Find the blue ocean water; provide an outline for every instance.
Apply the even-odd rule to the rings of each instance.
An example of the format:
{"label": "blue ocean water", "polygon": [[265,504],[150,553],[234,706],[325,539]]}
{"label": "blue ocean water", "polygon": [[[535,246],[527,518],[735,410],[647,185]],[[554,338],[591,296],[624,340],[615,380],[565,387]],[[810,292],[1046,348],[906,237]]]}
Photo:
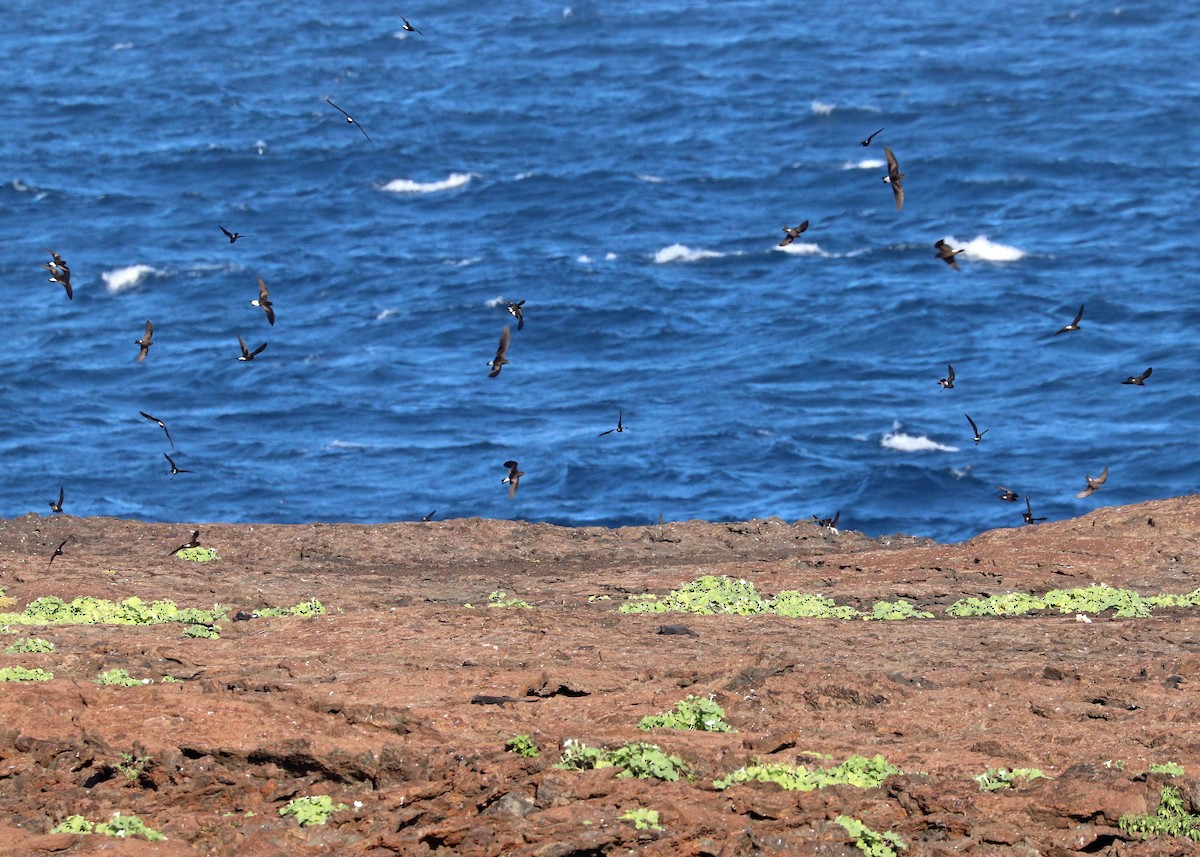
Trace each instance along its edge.
{"label": "blue ocean water", "polygon": [[[34,0],[13,0],[0,45],[6,92],[0,148],[0,259],[8,346],[0,354],[0,517],[42,511],[65,485],[67,513],[166,521],[361,522],[475,516],[605,525],[840,513],[844,528],[959,540],[991,527],[1020,525],[1023,506],[997,500],[1000,484],[1031,498],[1035,514],[1058,520],[1096,507],[1195,492],[1200,264],[1194,247],[1200,207],[1200,21],[1187,4],[1154,0],[1124,6],[1018,0],[955,9],[927,0],[899,4],[665,3],[526,2],[504,9],[457,2],[401,8],[386,3],[71,4],[70,18],[49,19]],[[488,379],[508,300],[527,301],[501,376]],[[49,246],[71,264],[74,301],[39,268]],[[885,143],[906,175],[902,213],[883,182]],[[259,275],[270,285],[277,324],[251,305]],[[934,257],[938,238],[965,249],[957,273]],[[514,501],[500,482],[510,457],[526,472]],[[156,342],[142,365],[133,344],[150,318]],[[268,348],[252,363],[238,363],[237,335]],[[1073,496],[1107,465],[1109,483],[1086,501]],[[808,219],[811,228],[785,251],[781,227]],[[165,420],[179,448],[173,449],[139,410]],[[1055,337],[1083,303],[1082,330]],[[370,141],[325,102],[326,98],[352,113]],[[1119,382],[1154,366],[1144,389]],[[938,388],[949,362],[958,373],[954,390]],[[193,473],[169,477],[164,452]],[[989,431],[975,446],[965,413]],[[597,438],[622,415],[626,431]],[[231,246],[219,225],[247,235]],[[403,32],[400,11],[425,35]]]}

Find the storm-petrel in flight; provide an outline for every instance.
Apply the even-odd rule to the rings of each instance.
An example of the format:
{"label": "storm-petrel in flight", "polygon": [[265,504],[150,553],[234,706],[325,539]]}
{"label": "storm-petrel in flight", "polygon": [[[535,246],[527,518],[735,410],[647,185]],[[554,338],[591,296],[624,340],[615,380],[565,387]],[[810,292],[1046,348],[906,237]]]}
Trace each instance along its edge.
{"label": "storm-petrel in flight", "polygon": [[780,241],[778,246],[783,247],[790,245],[793,241],[806,231],[809,225],[809,221],[807,219],[798,226],[794,228],[785,226],[781,228],[786,233],[784,238]]}
{"label": "storm-petrel in flight", "polygon": [[516,493],[520,478],[524,476],[525,472],[518,470],[518,463],[513,460],[505,461],[503,465],[509,469],[508,475],[502,479],[502,484],[509,484],[509,498],[512,499]]}
{"label": "storm-petrel in flight", "polygon": [[813,523],[828,530],[836,534],[838,533],[837,526],[840,516],[840,510],[838,510],[832,518],[821,518],[815,514],[812,515]]}
{"label": "storm-petrel in flight", "polygon": [[139,411],[140,415],[148,420],[157,424],[163,429],[173,449],[175,448],[168,429],[163,421],[155,417],[154,417],[143,411]]}
{"label": "storm-petrel in flight", "polygon": [[487,377],[494,378],[499,375],[503,366],[509,363],[505,355],[508,349],[510,341],[510,328],[506,325],[503,329],[501,334],[497,351],[494,359],[486,365],[494,367]]}
{"label": "storm-petrel in flight", "polygon": [[862,141],[861,141],[860,145],[864,147],[868,147],[871,143],[874,137],[876,136],[885,129],[882,128],[872,134]]}
{"label": "storm-petrel in flight", "polygon": [[178,468],[175,462],[168,454],[164,453],[164,455],[170,466],[170,475],[173,477],[180,473],[191,473],[194,471]]}
{"label": "storm-petrel in flight", "polygon": [[359,129],[370,142],[371,140],[370,136],[359,123],[344,110],[327,98],[326,101],[345,116],[348,123],[353,125]]}
{"label": "storm-petrel in flight", "polygon": [[947,364],[948,373],[946,378],[939,379],[938,383],[942,389],[950,389],[954,387],[955,373],[952,365]]}
{"label": "storm-petrel in flight", "polygon": [[423,36],[424,34],[419,30],[412,26],[407,19],[401,16],[403,23],[402,29],[408,32],[415,32]]}
{"label": "storm-petrel in flight", "polygon": [[523,312],[522,308],[526,300],[523,299],[518,302],[506,302],[506,308],[509,314],[518,320],[518,332],[523,328]]}
{"label": "storm-petrel in flight", "polygon": [[1087,487],[1075,495],[1079,499],[1085,498],[1101,488],[1107,480],[1108,474],[1108,469],[1106,465],[1100,476],[1095,478],[1085,475]]}
{"label": "storm-petrel in flight", "polygon": [[237,336],[241,350],[241,356],[237,357],[238,362],[246,362],[251,361],[266,348],[268,343],[264,343],[251,353],[248,348],[239,334]]}
{"label": "storm-petrel in flight", "polygon": [[1075,331],[1080,330],[1080,322],[1082,318],[1084,310],[1084,305],[1081,304],[1078,312],[1071,323],[1056,332],[1054,335],[1058,335],[1064,332]]}
{"label": "storm-petrel in flight", "polygon": [[983,434],[987,433],[988,429],[986,429],[981,433],[978,429],[974,421],[968,415],[964,414],[971,426],[974,436],[974,440],[975,444],[979,444],[982,439]]}
{"label": "storm-petrel in flight", "polygon": [[1144,386],[1144,381],[1152,374],[1152,367],[1148,367],[1140,376],[1131,376],[1122,382],[1124,384]]}
{"label": "storm-petrel in flight", "polygon": [[436,514],[437,510],[435,509],[426,515],[422,517],[421,522],[431,522],[434,515]]}
{"label": "storm-petrel in flight", "polygon": [[220,230],[229,238],[229,243],[235,243],[238,239],[250,236],[245,236],[237,232],[231,232],[222,226],[219,226]]}
{"label": "storm-petrel in flight", "polygon": [[190,539],[186,543],[181,545],[169,553],[167,557],[177,555],[182,550],[195,548],[201,546],[198,538],[199,534],[198,530],[192,532]]}
{"label": "storm-petrel in flight", "polygon": [[615,431],[621,434],[624,430],[623,425],[623,409],[619,413],[618,426],[600,433],[598,437],[604,436]]}
{"label": "storm-petrel in flight", "polygon": [[51,274],[49,281],[57,283],[64,287],[69,299],[73,299],[73,290],[70,281],[70,269],[60,255],[46,247],[46,251],[52,256],[52,263],[42,263],[41,266]]}
{"label": "storm-petrel in flight", "polygon": [[64,493],[64,488],[60,485],[60,492],[57,504],[53,501],[48,501],[50,507],[53,513],[62,513],[63,509]]}
{"label": "storm-petrel in flight", "polygon": [[269,299],[269,291],[261,275],[258,279],[259,295],[258,299],[250,301],[250,305],[262,308],[267,318],[270,325],[274,326],[275,316],[273,304]]}
{"label": "storm-petrel in flight", "polygon": [[956,271],[961,270],[954,257],[963,252],[965,248],[954,250],[946,243],[944,239],[939,239],[934,246],[938,249],[937,258],[941,259]]}
{"label": "storm-petrel in flight", "polygon": [[902,210],[904,202],[904,194],[902,186],[902,181],[905,176],[900,171],[896,160],[890,148],[885,145],[884,150],[888,166],[888,175],[883,177],[883,181],[891,185],[894,196],[895,203],[898,210]]}
{"label": "storm-petrel in flight", "polygon": [[1023,515],[1024,524],[1034,524],[1038,522],[1048,520],[1044,517],[1034,517],[1033,515],[1029,498],[1026,495],[1025,499],[1027,507],[1027,511]]}
{"label": "storm-petrel in flight", "polygon": [[1003,486],[997,486],[1001,492],[998,496],[1002,501],[1014,502],[1019,499],[1019,495]]}
{"label": "storm-petrel in flight", "polygon": [[73,537],[69,534],[68,537],[61,542],[56,548],[50,558],[48,565],[48,569],[56,557],[63,555],[63,548],[68,541]]}
{"label": "storm-petrel in flight", "polygon": [[133,342],[141,347],[136,361],[140,363],[145,359],[152,344],[153,326],[148,319],[145,324],[145,332],[142,338]]}

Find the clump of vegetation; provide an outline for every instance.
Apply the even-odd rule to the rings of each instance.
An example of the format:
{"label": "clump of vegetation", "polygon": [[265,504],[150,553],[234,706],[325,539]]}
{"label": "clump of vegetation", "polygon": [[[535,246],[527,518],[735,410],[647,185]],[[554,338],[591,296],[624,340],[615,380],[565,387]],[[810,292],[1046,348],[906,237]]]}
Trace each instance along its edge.
{"label": "clump of vegetation", "polygon": [[860,612],[849,606],[840,606],[828,597],[794,591],[782,591],[775,598],[765,602],[765,611],[791,618],[837,619],[842,620],[865,618]]}
{"label": "clump of vegetation", "polygon": [[629,743],[612,750],[590,747],[580,742],[571,742],[565,748],[560,761],[555,767],[570,770],[580,770],[610,767],[622,767],[621,777],[654,778],[666,781],[676,781],[688,773],[688,767],[679,757],[668,754],[656,745],[643,742]]}
{"label": "clump of vegetation", "polygon": [[162,841],[167,838],[160,832],[149,827],[136,815],[123,815],[117,813],[107,822],[94,823],[78,814],[70,816],[51,830],[51,833],[98,834],[122,838],[140,835],[150,841]]}
{"label": "clump of vegetation", "polygon": [[201,624],[193,624],[184,629],[184,635],[189,638],[212,639],[220,639],[220,627]]}
{"label": "clump of vegetation", "polygon": [[931,612],[918,610],[915,606],[905,599],[899,599],[894,602],[881,601],[874,604],[872,608],[870,619],[889,621],[912,619],[928,619],[934,617]]}
{"label": "clump of vegetation", "polygon": [[993,768],[972,778],[978,783],[981,791],[995,791],[1012,787],[1018,778],[1030,781],[1043,778],[1052,779],[1038,769],[1015,768],[1013,769]]}
{"label": "clump of vegetation", "polygon": [[508,752],[512,752],[527,758],[537,757],[540,753],[539,748],[528,734],[518,734],[506,742],[505,748]]}
{"label": "clump of vegetation", "polygon": [[69,602],[55,596],[45,596],[32,601],[21,613],[0,613],[0,624],[23,625],[60,625],[93,624],[142,625],[172,622],[213,624],[225,618],[225,611],[217,604],[211,611],[192,608],[181,609],[171,600],[161,600],[146,604],[135,596],[118,602],[81,595]]}
{"label": "clump of vegetation", "polygon": [[809,768],[803,765],[791,765],[779,763],[756,764],[737,769],[725,777],[714,780],[714,788],[722,790],[735,784],[753,781],[775,783],[787,790],[808,791],[833,785],[846,784],[865,789],[878,786],[889,776],[900,774],[901,770],[887,762],[881,754],[870,758],[855,754],[839,765],[828,768]]}
{"label": "clump of vegetation", "polygon": [[509,608],[532,609],[533,605],[528,602],[516,597],[508,598],[506,592],[502,591],[494,591],[488,595],[489,601],[488,608]]}
{"label": "clump of vegetation", "polygon": [[623,820],[628,820],[633,821],[637,830],[662,830],[660,823],[660,815],[658,811],[641,807],[628,811],[619,816]]}
{"label": "clump of vegetation", "polygon": [[1159,764],[1151,764],[1148,769],[1150,773],[1154,773],[1168,775],[1174,777],[1183,776],[1185,771],[1182,765],[1172,761]]}
{"label": "clump of vegetation", "polygon": [[289,607],[269,607],[254,611],[253,615],[257,618],[276,617],[308,617],[323,615],[327,612],[323,604],[318,599],[314,598]]}
{"label": "clump of vegetation", "polygon": [[279,810],[279,815],[284,816],[293,815],[301,826],[324,825],[334,812],[345,810],[349,808],[345,803],[335,804],[329,795],[317,795],[316,796],[298,797],[291,801]]}
{"label": "clump of vegetation", "polygon": [[733,732],[737,731],[726,722],[724,709],[712,699],[691,695],[676,704],[674,710],[663,714],[643,717],[637,727],[644,730],[659,728],[716,732]]}
{"label": "clump of vegetation", "polygon": [[146,765],[152,758],[148,756],[136,757],[132,753],[121,752],[121,761],[115,763],[114,768],[126,778],[131,781],[136,781],[142,774]]}
{"label": "clump of vegetation", "polygon": [[37,681],[47,681],[53,679],[53,674],[47,671],[37,668],[31,669],[17,666],[15,667],[8,667],[0,669],[0,682]]}
{"label": "clump of vegetation", "polygon": [[95,681],[100,685],[129,687],[134,686],[139,686],[149,683],[150,679],[138,679],[131,677],[125,669],[118,668],[114,668],[99,674]]}
{"label": "clump of vegetation", "polygon": [[1195,841],[1200,841],[1200,816],[1189,813],[1185,810],[1179,790],[1172,787],[1164,787],[1161,793],[1159,806],[1155,814],[1124,815],[1119,818],[1118,825],[1121,830],[1138,834],[1145,838],[1154,835],[1164,835],[1185,837]]}
{"label": "clump of vegetation", "polygon": [[853,817],[843,815],[836,818],[835,822],[843,827],[854,842],[857,849],[869,857],[896,857],[896,849],[907,850],[908,846],[899,835],[889,831],[881,833],[868,827],[860,820]]}
{"label": "clump of vegetation", "polygon": [[50,653],[54,651],[55,647],[53,643],[47,640],[39,638],[22,638],[5,648],[4,653],[9,654],[40,653]]}
{"label": "clump of vegetation", "polygon": [[1148,617],[1155,608],[1200,606],[1200,589],[1182,595],[1168,594],[1153,596],[1142,596],[1132,590],[1110,587],[1104,584],[1095,584],[1087,587],[1051,590],[1040,596],[1022,593],[1011,593],[995,595],[984,598],[967,598],[950,605],[946,611],[949,616],[1013,616],[1041,610],[1056,610],[1061,613],[1096,614],[1112,610],[1115,617]]}
{"label": "clump of vegetation", "polygon": [[194,547],[181,550],[175,554],[178,558],[189,561],[198,562],[209,562],[218,559],[216,548]]}

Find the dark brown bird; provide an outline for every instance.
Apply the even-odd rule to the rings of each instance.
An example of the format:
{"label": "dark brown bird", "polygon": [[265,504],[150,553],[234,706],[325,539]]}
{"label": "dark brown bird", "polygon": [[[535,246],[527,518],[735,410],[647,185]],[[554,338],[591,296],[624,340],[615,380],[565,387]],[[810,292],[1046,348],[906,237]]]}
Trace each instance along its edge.
{"label": "dark brown bird", "polygon": [[140,363],[145,359],[152,344],[153,326],[148,319],[145,324],[145,332],[142,338],[133,342],[141,347],[136,361]]}
{"label": "dark brown bird", "polygon": [[53,501],[48,501],[50,507],[53,513],[63,513],[64,489],[61,485],[60,487],[60,492],[57,504]]}
{"label": "dark brown bird", "polygon": [[1084,305],[1081,304],[1078,312],[1071,323],[1057,331],[1054,335],[1058,335],[1064,332],[1075,331],[1080,330],[1080,322],[1082,318],[1084,310]]}
{"label": "dark brown bird", "polygon": [[1148,367],[1140,376],[1130,376],[1121,383],[1131,385],[1144,386],[1144,381],[1152,374],[1152,367]]}
{"label": "dark brown bird", "polygon": [[1085,478],[1087,487],[1075,495],[1079,499],[1086,498],[1103,486],[1108,477],[1108,469],[1106,465],[1101,475],[1095,478],[1085,475]]}
{"label": "dark brown bird", "polygon": [[623,424],[623,409],[619,413],[619,417],[617,427],[599,433],[598,437],[601,437],[613,432],[621,433],[624,431]]}
{"label": "dark brown bird", "polygon": [[939,379],[938,383],[942,389],[951,389],[954,387],[955,373],[952,365],[947,364],[948,373],[946,378]]}
{"label": "dark brown bird", "polygon": [[237,357],[238,362],[246,362],[251,361],[266,348],[268,343],[264,343],[252,352],[249,351],[239,333],[237,336],[241,351],[241,356]]}
{"label": "dark brown bird", "polygon": [[261,275],[258,279],[259,295],[258,299],[250,301],[250,305],[262,308],[267,318],[270,325],[273,326],[275,321],[275,314],[272,303],[269,299],[269,291]]}
{"label": "dark brown bird", "polygon": [[502,479],[502,484],[509,484],[509,500],[513,499],[517,490],[520,478],[524,476],[525,472],[518,470],[518,463],[513,460],[505,461],[503,465],[509,469],[508,475]]}
{"label": "dark brown bird", "polygon": [[526,300],[522,299],[518,303],[508,302],[506,308],[509,314],[518,320],[518,331],[523,330],[523,312],[522,308]]}
{"label": "dark brown bird", "polygon": [[403,23],[402,29],[408,32],[415,32],[423,36],[424,34],[419,30],[412,26],[407,19],[401,16]]}
{"label": "dark brown bird", "polygon": [[503,365],[507,365],[509,362],[506,357],[506,353],[508,349],[511,335],[509,326],[506,325],[503,329],[501,334],[498,348],[494,359],[487,364],[493,368],[487,377],[492,378],[497,377],[500,373]]}
{"label": "dark brown bird", "polygon": [[868,147],[871,143],[874,137],[876,136],[885,129],[882,128],[872,134],[862,141],[861,141],[860,145],[864,147]]}
{"label": "dark brown bird", "polygon": [[979,444],[982,439],[982,435],[987,433],[988,429],[986,429],[981,433],[977,428],[976,424],[968,415],[964,414],[966,417],[971,427],[974,434],[974,440],[975,444]]}
{"label": "dark brown bird", "polygon": [[806,231],[810,222],[806,220],[796,227],[792,228],[785,226],[781,228],[786,233],[784,238],[780,241],[778,246],[783,247],[790,245],[793,241]]}
{"label": "dark brown bird", "polygon": [[143,411],[139,411],[140,415],[146,419],[157,424],[157,425],[163,429],[173,449],[175,448],[169,432],[164,422],[158,418],[154,417]]}
{"label": "dark brown bird", "polygon": [[938,249],[937,258],[941,259],[956,271],[961,270],[954,257],[963,252],[965,248],[961,248],[956,250],[952,249],[943,239],[939,239],[934,246]]}
{"label": "dark brown bird", "polygon": [[176,555],[182,550],[195,548],[201,546],[198,538],[199,534],[198,530],[192,532],[192,534],[189,540],[185,543],[176,548],[167,555],[168,557]]}
{"label": "dark brown bird", "polygon": [[192,473],[193,471],[185,469],[181,469],[177,467],[175,461],[168,455],[164,452],[164,456],[168,462],[170,467],[170,476],[173,477],[180,473]]}
{"label": "dark brown bird", "polygon": [[998,495],[1001,500],[1009,502],[1014,502],[1019,499],[1019,495],[1014,492],[1012,492],[1003,486],[998,486],[1001,493]]}
{"label": "dark brown bird", "polygon": [[1033,515],[1029,498],[1026,495],[1025,499],[1027,507],[1027,511],[1023,515],[1024,523],[1028,525],[1047,520],[1045,517],[1034,517]]}
{"label": "dark brown bird", "polygon": [[829,530],[835,534],[838,532],[837,525],[840,518],[840,510],[838,510],[832,518],[821,518],[815,514],[812,516],[814,524]]}
{"label": "dark brown bird", "polygon": [[904,202],[904,193],[902,185],[902,181],[905,176],[900,171],[896,160],[890,148],[885,145],[884,150],[888,166],[888,175],[883,177],[883,181],[891,185],[897,210],[902,210]]}
{"label": "dark brown bird", "polygon": [[327,98],[326,101],[345,116],[348,123],[353,125],[359,129],[370,142],[371,139],[365,129],[344,110]]}
{"label": "dark brown bird", "polygon": [[239,238],[248,237],[236,232],[231,232],[222,226],[219,226],[220,230],[229,238],[229,243],[235,243]]}
{"label": "dark brown bird", "polygon": [[68,537],[61,542],[56,548],[50,558],[48,564],[48,569],[51,565],[56,557],[63,555],[63,548],[72,537],[70,534]]}
{"label": "dark brown bird", "polygon": [[428,522],[432,521],[433,516],[436,514],[437,510],[435,509],[426,515],[422,517],[421,522]]}
{"label": "dark brown bird", "polygon": [[63,286],[67,294],[69,300],[73,299],[73,290],[70,281],[70,269],[60,255],[46,247],[46,251],[52,256],[52,263],[42,263],[41,266],[51,274],[49,281],[57,283]]}

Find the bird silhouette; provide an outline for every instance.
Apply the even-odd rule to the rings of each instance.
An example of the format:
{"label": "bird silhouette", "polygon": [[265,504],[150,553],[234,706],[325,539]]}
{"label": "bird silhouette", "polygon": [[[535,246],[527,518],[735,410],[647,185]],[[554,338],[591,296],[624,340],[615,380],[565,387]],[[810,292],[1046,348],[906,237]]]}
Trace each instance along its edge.
{"label": "bird silhouette", "polygon": [[51,566],[55,558],[63,555],[63,548],[72,537],[72,535],[68,535],[55,549],[50,558],[48,564],[48,568]]}
{"label": "bird silhouette", "polygon": [[220,230],[229,238],[229,243],[235,243],[239,239],[245,237],[249,237],[236,232],[231,232],[222,226],[219,226]]}
{"label": "bird silhouette", "polygon": [[888,166],[888,175],[883,177],[883,181],[891,185],[897,210],[902,210],[904,202],[904,193],[902,185],[902,181],[905,176],[900,171],[896,160],[890,148],[885,145],[884,150]]}
{"label": "bird silhouette", "polygon": [[236,358],[239,362],[247,362],[251,361],[266,348],[268,343],[264,343],[251,353],[239,333],[237,336],[241,351],[241,355]]}
{"label": "bird silhouette", "polygon": [[1019,499],[1019,495],[1003,486],[998,486],[1001,493],[998,495],[1000,499],[1009,502],[1014,502]]}
{"label": "bird silhouette", "polygon": [[786,233],[784,238],[780,241],[778,246],[783,247],[790,245],[793,241],[806,231],[809,225],[809,221],[807,219],[798,226],[794,228],[785,226],[781,228]]}
{"label": "bird silhouette", "polygon": [[1044,517],[1034,517],[1031,508],[1030,500],[1027,495],[1025,499],[1027,507],[1027,511],[1023,515],[1024,524],[1034,524],[1048,519]]}
{"label": "bird silhouette", "polygon": [[347,112],[327,98],[326,101],[328,103],[340,112],[346,117],[348,123],[358,128],[369,141],[372,141],[365,129]]}
{"label": "bird silhouette", "polygon": [[505,461],[503,465],[509,469],[508,475],[502,479],[502,484],[509,484],[509,490],[508,495],[510,500],[515,496],[520,478],[524,476],[525,472],[518,470],[518,463],[513,460]]}
{"label": "bird silhouette", "polygon": [[1085,475],[1086,485],[1087,487],[1074,496],[1079,499],[1085,498],[1101,488],[1107,480],[1109,471],[1107,465],[1100,475],[1095,478]]}
{"label": "bird silhouette", "polygon": [[408,32],[415,32],[423,36],[425,35],[422,32],[411,25],[407,19],[401,16],[403,23],[402,29]]}
{"label": "bird silhouette", "polygon": [[180,473],[191,473],[194,471],[178,468],[174,460],[164,452],[164,456],[168,462],[170,467],[170,476],[173,477]]}
{"label": "bird silhouette", "polygon": [[61,485],[60,487],[60,491],[57,503],[53,501],[48,501],[50,507],[53,513],[63,513],[64,489]]}
{"label": "bird silhouette", "polygon": [[978,429],[974,421],[968,415],[964,414],[966,417],[971,427],[974,434],[974,441],[977,445],[981,442],[983,434],[987,433],[988,429],[986,429],[981,433]]}
{"label": "bird silhouette", "polygon": [[263,309],[270,325],[273,326],[275,322],[275,314],[272,303],[269,299],[269,291],[262,277],[258,277],[259,296],[257,299],[250,301],[250,305]]}
{"label": "bird silhouette", "polygon": [[1075,331],[1080,330],[1080,322],[1082,318],[1084,310],[1084,305],[1081,304],[1080,308],[1071,323],[1057,331],[1054,335],[1058,335],[1064,332]]}
{"label": "bird silhouette", "polygon": [[184,550],[199,547],[200,543],[198,538],[199,534],[199,530],[195,530],[187,542],[176,548],[167,555],[168,557],[173,556]]}
{"label": "bird silhouette", "polygon": [[942,389],[951,389],[954,387],[955,373],[952,365],[947,364],[948,373],[946,378],[939,379],[938,383]]}
{"label": "bird silhouette", "polygon": [[139,411],[140,415],[146,419],[157,424],[157,425],[163,429],[172,448],[176,448],[174,444],[168,429],[164,422],[158,418],[154,417],[143,411]]}
{"label": "bird silhouette", "polygon": [[509,314],[518,320],[518,332],[523,328],[523,313],[522,308],[526,300],[523,299],[515,303],[507,302],[506,308]]}
{"label": "bird silhouette", "polygon": [[938,249],[937,257],[945,262],[956,271],[961,270],[954,257],[963,252],[965,248],[954,250],[946,243],[944,239],[939,239],[934,246]]}
{"label": "bird silhouette", "polygon": [[1152,367],[1148,367],[1140,376],[1131,376],[1121,382],[1124,384],[1131,385],[1144,386],[1144,382],[1152,373]]}
{"label": "bird silhouette", "polygon": [[145,332],[142,338],[133,342],[141,348],[136,361],[140,363],[144,361],[152,344],[153,328],[152,324],[148,319],[145,324]]}
{"label": "bird silhouette", "polygon": [[495,357],[487,364],[493,368],[487,377],[494,378],[500,374],[503,365],[507,365],[509,362],[506,357],[511,335],[509,326],[506,325],[503,329],[500,337],[499,344]]}
{"label": "bird silhouette", "polygon": [[868,147],[871,143],[875,136],[876,136],[884,130],[883,127],[863,140],[860,144],[863,147]]}
{"label": "bird silhouette", "polygon": [[623,409],[619,413],[618,425],[615,428],[607,430],[598,434],[598,438],[613,432],[621,433],[624,431],[623,422]]}

